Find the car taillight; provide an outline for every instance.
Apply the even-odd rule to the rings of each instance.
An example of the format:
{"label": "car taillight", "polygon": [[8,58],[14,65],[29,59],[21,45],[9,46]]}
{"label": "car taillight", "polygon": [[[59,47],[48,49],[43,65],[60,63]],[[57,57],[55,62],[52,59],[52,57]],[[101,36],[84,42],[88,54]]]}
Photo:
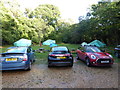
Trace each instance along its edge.
{"label": "car taillight", "polygon": [[49,56],[56,56],[53,54],[49,54]]}
{"label": "car taillight", "polygon": [[27,55],[24,54],[22,62],[23,61],[27,61],[28,59],[27,60]]}
{"label": "car taillight", "polygon": [[66,54],[63,56],[71,56],[71,54]]}
{"label": "car taillight", "polygon": [[0,57],[2,57],[2,54],[0,54]]}

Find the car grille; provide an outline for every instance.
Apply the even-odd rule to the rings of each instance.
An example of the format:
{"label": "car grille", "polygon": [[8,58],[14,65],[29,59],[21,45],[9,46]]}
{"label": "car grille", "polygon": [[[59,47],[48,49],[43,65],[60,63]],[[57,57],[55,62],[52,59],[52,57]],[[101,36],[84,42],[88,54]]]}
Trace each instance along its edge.
{"label": "car grille", "polygon": [[[112,63],[112,60],[111,59],[99,59],[97,60],[97,63],[101,64],[101,61],[109,61],[108,65],[110,63]],[[107,63],[106,63],[107,64]]]}

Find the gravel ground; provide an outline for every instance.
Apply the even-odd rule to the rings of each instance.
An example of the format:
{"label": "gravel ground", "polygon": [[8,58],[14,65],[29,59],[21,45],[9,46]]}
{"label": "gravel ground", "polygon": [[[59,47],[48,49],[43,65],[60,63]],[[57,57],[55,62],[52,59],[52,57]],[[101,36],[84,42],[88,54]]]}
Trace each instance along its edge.
{"label": "gravel ground", "polygon": [[116,63],[114,63],[112,67],[88,67],[81,61],[75,60],[72,68],[70,67],[55,67],[49,68],[48,69],[47,64],[33,64],[32,69],[31,71],[24,71],[20,70],[12,71],[3,71],[2,76],[2,87],[5,88],[118,88],[118,64]]}

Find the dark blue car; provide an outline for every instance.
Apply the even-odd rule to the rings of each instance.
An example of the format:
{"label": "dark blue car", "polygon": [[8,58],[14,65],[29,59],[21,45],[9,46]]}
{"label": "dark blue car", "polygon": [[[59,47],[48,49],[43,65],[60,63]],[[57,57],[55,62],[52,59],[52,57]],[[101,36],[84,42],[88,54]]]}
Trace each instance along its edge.
{"label": "dark blue car", "polygon": [[9,49],[4,53],[0,54],[0,70],[17,70],[18,69],[31,70],[32,63],[36,60],[35,59],[34,52],[31,47],[15,47],[10,49]]}
{"label": "dark blue car", "polygon": [[70,52],[67,47],[63,46],[55,46],[57,47],[52,47],[48,56],[48,67],[55,66],[68,66],[72,67],[73,65],[73,57],[71,53]]}

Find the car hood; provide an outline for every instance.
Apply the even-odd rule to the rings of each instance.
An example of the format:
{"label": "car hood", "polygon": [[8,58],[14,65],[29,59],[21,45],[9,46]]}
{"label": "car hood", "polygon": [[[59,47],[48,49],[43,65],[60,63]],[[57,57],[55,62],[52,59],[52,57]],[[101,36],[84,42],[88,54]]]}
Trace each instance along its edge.
{"label": "car hood", "polygon": [[109,54],[102,52],[98,52],[94,53],[91,53],[94,55],[98,57],[99,58],[110,58]]}

